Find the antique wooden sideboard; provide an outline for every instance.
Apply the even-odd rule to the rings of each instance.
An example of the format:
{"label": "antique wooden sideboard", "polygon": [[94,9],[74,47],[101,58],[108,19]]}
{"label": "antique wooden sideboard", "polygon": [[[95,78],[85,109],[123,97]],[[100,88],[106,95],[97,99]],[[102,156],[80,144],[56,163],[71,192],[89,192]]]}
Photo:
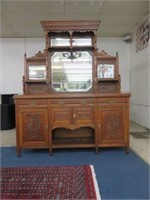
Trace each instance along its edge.
{"label": "antique wooden sideboard", "polygon": [[120,82],[118,54],[111,56],[103,51],[99,51],[96,44],[97,40],[97,32],[100,22],[98,21],[65,21],[63,22],[45,21],[41,22],[45,32],[46,46],[44,52],[38,52],[34,57],[27,58],[25,54],[25,73],[23,77],[23,95],[17,95],[14,97],[16,110],[16,127],[17,155],[19,156],[22,148],[48,148],[51,155],[53,149],[58,148],[95,148],[96,154],[100,147],[125,147],[127,152],[129,149],[129,101],[130,93],[121,93]]}

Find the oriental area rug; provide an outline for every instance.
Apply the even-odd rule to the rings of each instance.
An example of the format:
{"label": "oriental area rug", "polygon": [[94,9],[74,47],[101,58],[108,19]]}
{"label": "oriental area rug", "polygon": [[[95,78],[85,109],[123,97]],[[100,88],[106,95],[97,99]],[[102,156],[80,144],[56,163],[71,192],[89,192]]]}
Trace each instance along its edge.
{"label": "oriental area rug", "polygon": [[1,168],[1,199],[47,199],[52,200],[58,199],[65,200],[76,199],[101,200],[100,195],[96,178],[94,171],[94,167],[92,166],[49,166],[47,167],[13,167]]}

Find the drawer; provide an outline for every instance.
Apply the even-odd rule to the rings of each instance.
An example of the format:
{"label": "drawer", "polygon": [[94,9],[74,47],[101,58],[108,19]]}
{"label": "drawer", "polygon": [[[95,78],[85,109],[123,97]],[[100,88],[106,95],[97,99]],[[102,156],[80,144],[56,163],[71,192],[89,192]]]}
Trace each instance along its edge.
{"label": "drawer", "polygon": [[57,104],[61,105],[68,104],[77,104],[82,105],[91,104],[95,104],[95,100],[93,99],[53,99],[52,101],[51,99],[51,104]]}
{"label": "drawer", "polygon": [[126,103],[127,101],[127,99],[125,98],[101,98],[97,99],[97,101],[98,105],[100,103],[105,104],[105,103],[109,104],[122,103]]}
{"label": "drawer", "polygon": [[93,106],[77,106],[79,107],[74,107],[73,112],[74,116],[73,114],[75,124],[80,125],[87,125],[87,126],[91,124],[94,124],[95,122],[95,107]]}
{"label": "drawer", "polygon": [[42,99],[30,99],[26,100],[21,100],[17,101],[17,104],[20,105],[36,106],[37,105],[48,105],[48,100]]}
{"label": "drawer", "polygon": [[53,107],[51,110],[51,125],[52,127],[55,126],[53,127],[58,126],[63,127],[63,126],[72,124],[72,118],[73,114],[72,112],[72,108],[67,108]]}

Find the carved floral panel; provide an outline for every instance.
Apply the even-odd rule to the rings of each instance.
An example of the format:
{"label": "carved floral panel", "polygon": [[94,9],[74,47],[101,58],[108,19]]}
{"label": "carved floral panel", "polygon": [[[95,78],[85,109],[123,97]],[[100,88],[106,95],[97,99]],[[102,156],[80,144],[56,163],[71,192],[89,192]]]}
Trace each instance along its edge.
{"label": "carved floral panel", "polygon": [[122,111],[120,110],[116,111],[103,111],[102,117],[103,125],[102,123],[103,132],[102,130],[103,134],[103,139],[122,139],[123,137],[123,129],[122,131],[123,125],[123,118]]}
{"label": "carved floral panel", "polygon": [[42,131],[43,133],[42,115],[41,114],[43,113],[38,112],[34,113],[35,112],[31,113],[25,113],[23,114],[24,122],[25,122],[24,125],[24,132],[23,139],[24,143],[26,141],[41,141],[43,140],[43,136]]}

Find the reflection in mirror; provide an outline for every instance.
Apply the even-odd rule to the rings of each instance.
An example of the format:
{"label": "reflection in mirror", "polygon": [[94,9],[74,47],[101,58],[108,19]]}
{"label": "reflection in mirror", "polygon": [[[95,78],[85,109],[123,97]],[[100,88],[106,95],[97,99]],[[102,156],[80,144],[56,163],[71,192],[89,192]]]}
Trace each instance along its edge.
{"label": "reflection in mirror", "polygon": [[52,57],[51,61],[52,81],[52,87],[53,87],[55,91],[62,92],[85,92],[89,90],[92,86],[92,57],[89,52],[84,51],[80,51],[82,52],[55,52]]}
{"label": "reflection in mirror", "polygon": [[98,67],[97,71],[98,69],[98,78],[114,78],[114,64],[99,64]]}
{"label": "reflection in mirror", "polygon": [[29,66],[29,79],[46,79],[46,66],[45,65],[35,66],[31,65],[33,66]]}
{"label": "reflection in mirror", "polygon": [[74,38],[73,41],[73,46],[91,46],[92,45],[92,41],[91,38]]}
{"label": "reflection in mirror", "polygon": [[52,48],[54,46],[70,46],[70,40],[65,38],[53,38],[55,39],[51,39],[51,44]]}

